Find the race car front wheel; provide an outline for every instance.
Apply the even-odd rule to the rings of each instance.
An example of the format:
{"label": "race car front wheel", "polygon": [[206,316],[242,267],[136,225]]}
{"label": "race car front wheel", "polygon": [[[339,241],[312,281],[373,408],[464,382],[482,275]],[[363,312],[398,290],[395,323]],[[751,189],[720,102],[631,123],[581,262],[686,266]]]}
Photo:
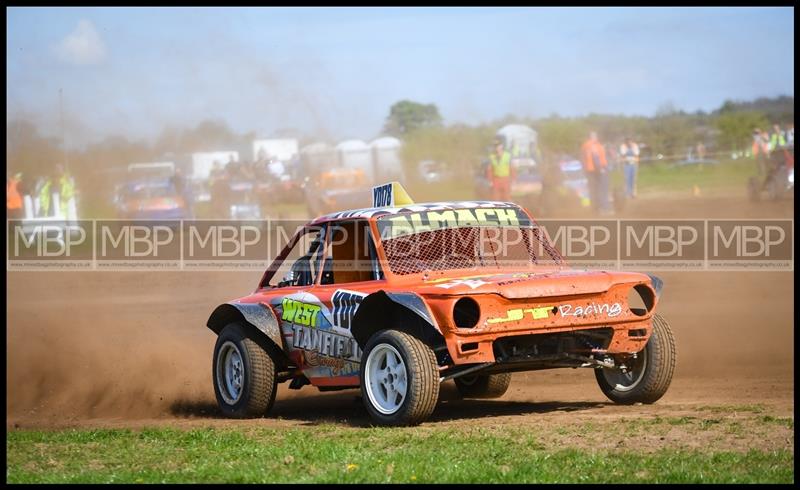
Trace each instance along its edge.
{"label": "race car front wheel", "polygon": [[674,338],[668,323],[664,318],[656,314],[652,320],[653,331],[644,349],[635,356],[615,359],[617,367],[595,369],[595,374],[598,384],[605,395],[613,401],[620,404],[647,403],[653,403],[663,396],[670,385],[676,362],[676,351]]}
{"label": "race car front wheel", "polygon": [[214,351],[212,371],[215,394],[220,409],[226,416],[236,418],[249,418],[263,416],[268,412],[274,402],[277,386],[275,364],[269,354],[248,336],[246,329],[237,323],[232,323],[225,327],[218,336]]}
{"label": "race car front wheel", "polygon": [[437,404],[439,392],[439,376],[435,353],[430,347],[419,339],[407,333],[395,330],[384,330],[372,335],[363,352],[360,373],[360,382],[363,400],[366,408],[372,419],[380,425],[399,426],[417,425],[429,417]]}

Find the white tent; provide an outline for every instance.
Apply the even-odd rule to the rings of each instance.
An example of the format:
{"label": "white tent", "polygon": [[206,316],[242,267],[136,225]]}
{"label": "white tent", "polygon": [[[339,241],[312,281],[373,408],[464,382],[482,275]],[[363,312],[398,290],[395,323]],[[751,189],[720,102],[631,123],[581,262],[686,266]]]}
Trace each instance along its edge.
{"label": "white tent", "polygon": [[402,142],[398,139],[393,137],[382,137],[374,140],[369,144],[372,149],[375,172],[375,181],[382,182],[395,180],[399,181],[403,181],[403,171],[401,155]]}
{"label": "white tent", "polygon": [[339,166],[337,149],[323,142],[315,142],[300,149],[300,157],[304,167],[308,171],[318,172]]}
{"label": "white tent", "polygon": [[538,135],[536,131],[527,126],[519,124],[509,124],[499,129],[496,133],[497,136],[502,137],[505,141],[507,150],[511,151],[513,156],[528,157],[535,157],[538,143]]}
{"label": "white tent", "polygon": [[360,140],[347,140],[339,143],[336,147],[339,157],[341,167],[361,169],[369,182],[374,180],[372,148],[364,142]]}

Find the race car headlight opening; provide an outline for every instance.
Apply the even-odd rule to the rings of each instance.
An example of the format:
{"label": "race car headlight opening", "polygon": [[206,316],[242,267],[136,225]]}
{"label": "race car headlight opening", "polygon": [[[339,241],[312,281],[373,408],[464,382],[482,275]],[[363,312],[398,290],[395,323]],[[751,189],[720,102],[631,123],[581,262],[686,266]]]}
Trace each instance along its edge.
{"label": "race car headlight opening", "polygon": [[469,297],[464,297],[456,301],[453,310],[453,317],[456,327],[461,328],[471,328],[477,325],[480,318],[480,308],[477,302],[473,299]]}
{"label": "race car headlight opening", "polygon": [[655,294],[651,288],[644,284],[638,284],[628,291],[627,303],[629,308],[632,313],[638,316],[644,316],[651,311],[655,303]]}

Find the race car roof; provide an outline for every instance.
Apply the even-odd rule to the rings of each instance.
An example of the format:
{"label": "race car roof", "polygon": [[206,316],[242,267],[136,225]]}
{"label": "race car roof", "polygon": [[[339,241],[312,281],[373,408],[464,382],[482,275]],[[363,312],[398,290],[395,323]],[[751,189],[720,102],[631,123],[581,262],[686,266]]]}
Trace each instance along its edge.
{"label": "race car roof", "polygon": [[375,218],[386,215],[405,213],[409,212],[436,211],[483,208],[518,208],[519,206],[511,202],[489,201],[449,201],[445,202],[418,203],[404,206],[384,207],[372,207],[336,212],[321,216],[311,221],[312,225],[330,221],[346,219]]}

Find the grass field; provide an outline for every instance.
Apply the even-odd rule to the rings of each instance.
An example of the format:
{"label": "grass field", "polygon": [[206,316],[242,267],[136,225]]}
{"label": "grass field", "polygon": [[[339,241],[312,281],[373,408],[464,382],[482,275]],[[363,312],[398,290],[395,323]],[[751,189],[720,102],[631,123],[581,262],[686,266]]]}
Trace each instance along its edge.
{"label": "grass field", "polygon": [[[678,165],[672,162],[661,162],[641,164],[638,177],[638,190],[641,196],[657,193],[673,193],[677,195],[690,195],[695,185],[702,191],[725,191],[739,194],[745,192],[748,178],[756,173],[755,161],[751,159],[743,160],[722,160],[713,164]],[[456,200],[474,197],[474,184],[470,172],[461,172],[446,182],[433,184],[416,184],[411,193],[420,201],[431,200]],[[624,187],[624,179],[621,170],[615,170],[611,176],[613,185]]]}
{"label": "grass field", "polygon": [[[707,447],[652,443],[678,433],[710,433],[715,438],[742,438],[743,432],[763,429],[765,436],[776,428],[793,429],[793,420],[754,412],[744,419],[728,420],[724,414],[730,411],[709,411],[707,417],[658,417],[601,427],[595,422],[579,422],[547,431],[528,426],[513,431],[484,427],[424,425],[416,428],[357,428],[327,423],[312,427],[281,429],[258,427],[258,423],[236,427],[177,429],[171,428],[38,431],[14,429],[7,434],[7,481],[11,483],[48,482],[399,482],[706,482],[793,482],[794,455],[791,449],[714,450]],[[605,433],[613,441],[625,438],[624,448],[583,439],[584,435]]]}
{"label": "grass field", "polygon": [[694,184],[702,190],[715,189],[729,189],[744,192],[749,177],[755,175],[756,163],[751,159],[743,160],[723,160],[713,164],[676,165],[672,163],[658,163],[646,164],[641,166],[638,178],[639,191],[644,194],[649,192],[692,191]]}

